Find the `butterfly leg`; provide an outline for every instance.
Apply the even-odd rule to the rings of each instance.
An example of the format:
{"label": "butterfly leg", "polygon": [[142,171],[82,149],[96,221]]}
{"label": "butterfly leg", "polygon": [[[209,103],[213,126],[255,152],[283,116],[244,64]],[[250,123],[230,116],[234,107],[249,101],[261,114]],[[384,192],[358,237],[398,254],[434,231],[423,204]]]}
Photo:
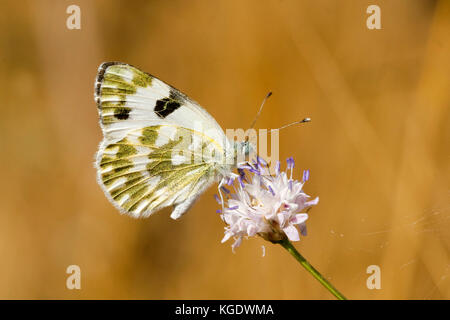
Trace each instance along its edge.
{"label": "butterfly leg", "polygon": [[222,187],[224,184],[224,180],[225,182],[226,177],[223,177],[220,182],[218,186],[218,190],[221,201],[222,209],[222,214],[224,211],[224,200],[222,192]]}

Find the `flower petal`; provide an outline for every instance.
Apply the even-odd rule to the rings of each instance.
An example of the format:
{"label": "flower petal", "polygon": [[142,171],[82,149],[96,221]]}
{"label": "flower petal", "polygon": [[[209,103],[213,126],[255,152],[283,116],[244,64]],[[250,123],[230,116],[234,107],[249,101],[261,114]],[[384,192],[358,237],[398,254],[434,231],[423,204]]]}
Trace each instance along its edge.
{"label": "flower petal", "polygon": [[305,223],[301,223],[303,224],[299,224],[298,226],[300,230],[301,235],[306,236],[307,236],[307,228]]}
{"label": "flower petal", "polygon": [[308,214],[303,213],[301,214],[297,214],[292,218],[290,222],[293,224],[300,224],[305,222],[308,218]]}
{"label": "flower petal", "polygon": [[232,235],[232,233],[230,232],[225,232],[225,234],[222,240],[221,239],[221,243],[223,243],[227,241]]}
{"label": "flower petal", "polygon": [[[226,199],[222,205],[226,209],[218,212],[226,224],[225,233],[221,242],[225,242],[231,238],[235,240],[232,246],[233,251],[242,244],[243,238],[260,235],[266,240],[279,239],[280,233],[284,232],[287,238],[292,241],[299,241],[301,235],[306,235],[306,223],[308,216],[303,209],[316,205],[320,201],[318,197],[313,199],[302,190],[305,183],[309,178],[309,170],[304,170],[303,181],[296,180],[292,177],[295,164],[293,158],[288,158],[286,171],[280,172],[280,162],[276,162],[275,175],[270,174],[267,164],[262,158],[256,158],[256,160],[239,167],[239,175],[235,175],[238,185],[233,184],[233,192],[222,185],[220,192],[228,193]],[[229,178],[227,182],[231,184],[233,179]],[[215,196],[216,200],[221,204],[219,197]]]}
{"label": "flower petal", "polygon": [[233,244],[232,247],[232,251],[235,252],[235,249],[241,245],[242,241],[242,236],[240,236],[240,238],[239,236]]}
{"label": "flower petal", "polygon": [[257,227],[253,224],[249,224],[247,227],[247,232],[248,236],[252,236],[256,235],[257,231]]}
{"label": "flower petal", "polygon": [[282,212],[283,213],[278,213],[277,216],[279,225],[282,226],[284,225],[286,220],[287,220],[287,214]]}
{"label": "flower petal", "polygon": [[319,201],[319,197],[316,197],[315,199],[305,202],[305,206],[307,207],[310,206],[317,205]]}
{"label": "flower petal", "polygon": [[292,225],[290,225],[282,229],[290,241],[298,241],[300,240],[299,233],[296,227]]}

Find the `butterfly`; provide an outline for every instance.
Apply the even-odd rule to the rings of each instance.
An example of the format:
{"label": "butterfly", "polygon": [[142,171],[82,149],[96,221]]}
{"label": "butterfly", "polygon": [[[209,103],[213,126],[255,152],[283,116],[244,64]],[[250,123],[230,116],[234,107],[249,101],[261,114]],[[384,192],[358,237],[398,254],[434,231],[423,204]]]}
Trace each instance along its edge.
{"label": "butterfly", "polygon": [[119,62],[105,62],[99,67],[95,85],[95,99],[98,109],[103,137],[96,155],[97,180],[109,200],[120,212],[136,217],[147,217],[165,207],[174,206],[170,217],[177,220],[190,208],[198,197],[214,182],[219,182],[219,189],[226,181],[237,177],[232,171],[236,166],[236,156],[239,151],[248,155],[254,147],[247,141],[238,142],[229,140],[222,129],[213,117],[197,103],[176,89],[153,76],[130,65]]}

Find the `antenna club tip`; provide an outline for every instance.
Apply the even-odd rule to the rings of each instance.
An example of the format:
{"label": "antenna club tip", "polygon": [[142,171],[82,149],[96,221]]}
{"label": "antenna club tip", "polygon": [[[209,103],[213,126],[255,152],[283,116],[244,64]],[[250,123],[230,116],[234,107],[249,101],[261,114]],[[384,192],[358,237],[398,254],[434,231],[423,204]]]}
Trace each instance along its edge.
{"label": "antenna club tip", "polygon": [[266,98],[270,97],[272,94],[271,90],[267,95],[266,97],[268,97]]}
{"label": "antenna club tip", "polygon": [[301,121],[302,122],[310,122],[311,120],[311,118],[306,118]]}

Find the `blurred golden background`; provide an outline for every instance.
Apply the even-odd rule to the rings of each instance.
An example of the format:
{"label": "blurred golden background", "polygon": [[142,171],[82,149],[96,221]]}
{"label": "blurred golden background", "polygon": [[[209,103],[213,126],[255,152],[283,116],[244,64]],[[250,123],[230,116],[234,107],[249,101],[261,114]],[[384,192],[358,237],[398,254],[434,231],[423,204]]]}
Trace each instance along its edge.
{"label": "blurred golden background", "polygon": [[[257,128],[276,128],[298,118],[312,117],[312,123],[280,131],[280,158],[295,157],[298,179],[303,168],[312,171],[305,192],[321,198],[307,222],[309,235],[295,245],[304,256],[350,299],[450,299],[449,113],[450,93],[450,1],[353,0],[189,1],[2,1],[0,13],[0,142],[2,175],[0,210],[0,298],[13,299],[98,299],[334,299],[324,288],[280,247],[256,238],[245,241],[233,255],[230,241],[222,245],[223,224],[216,212],[213,186],[179,222],[169,219],[170,208],[142,221],[119,215],[96,183],[93,158],[102,137],[92,91],[98,65],[105,61],[120,61],[133,64],[180,89],[206,108],[224,128],[248,128],[266,92],[274,91],[257,124]],[[81,266],[81,290],[66,289],[66,267],[73,264]],[[68,30],[66,8],[73,3],[81,7],[81,30]],[[368,30],[366,8],[373,3],[381,7],[381,30]],[[366,286],[368,265],[381,266],[381,290],[369,290]],[[267,247],[263,258],[261,246]]]}

